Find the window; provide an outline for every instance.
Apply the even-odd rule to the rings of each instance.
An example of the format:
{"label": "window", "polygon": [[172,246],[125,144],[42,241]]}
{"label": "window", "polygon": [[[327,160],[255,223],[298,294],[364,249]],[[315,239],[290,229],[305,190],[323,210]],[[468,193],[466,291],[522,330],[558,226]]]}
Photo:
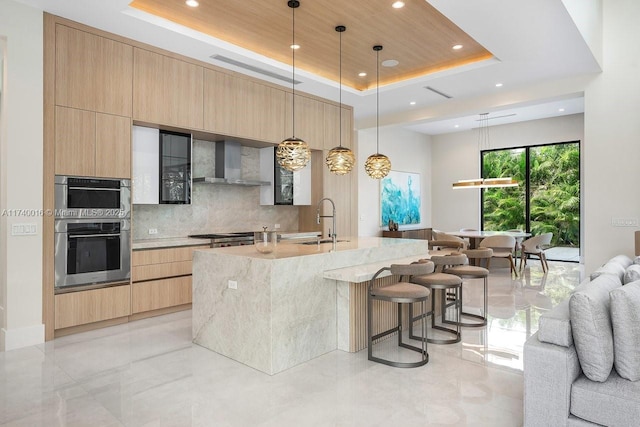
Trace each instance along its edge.
{"label": "window", "polygon": [[522,183],[518,187],[486,189],[482,190],[482,228],[489,230],[523,229],[535,235],[548,232],[553,232],[552,246],[560,248],[547,254],[548,259],[578,261],[580,242],[580,149],[578,141],[567,142],[518,148],[483,151],[481,155],[482,177],[501,177],[510,176]]}

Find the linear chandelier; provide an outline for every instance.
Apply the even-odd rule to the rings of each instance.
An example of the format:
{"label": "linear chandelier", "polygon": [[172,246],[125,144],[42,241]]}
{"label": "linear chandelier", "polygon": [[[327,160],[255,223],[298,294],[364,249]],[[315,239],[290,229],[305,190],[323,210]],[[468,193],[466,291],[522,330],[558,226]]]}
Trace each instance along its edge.
{"label": "linear chandelier", "polygon": [[[518,187],[518,182],[511,177],[491,177],[489,178],[483,178],[460,180],[452,184],[453,189],[495,188],[512,187]],[[480,154],[482,149],[490,149],[491,147],[489,137],[488,113],[480,113],[480,125],[478,129],[478,153]]]}

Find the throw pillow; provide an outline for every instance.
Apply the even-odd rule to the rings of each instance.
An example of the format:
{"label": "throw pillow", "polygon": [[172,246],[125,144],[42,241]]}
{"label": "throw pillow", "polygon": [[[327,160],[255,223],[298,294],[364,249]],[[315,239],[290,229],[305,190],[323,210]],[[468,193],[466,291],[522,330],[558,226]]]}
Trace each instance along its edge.
{"label": "throw pillow", "polygon": [[570,297],[569,305],[573,339],[582,370],[587,378],[593,381],[603,382],[608,378],[613,366],[614,356],[613,334],[611,325],[609,292],[620,286],[620,282],[616,280],[607,280],[608,275],[604,275],[585,286]]}
{"label": "throw pillow", "polygon": [[640,265],[638,264],[632,264],[632,265],[628,267],[625,271],[624,279],[623,280],[623,284],[627,285],[626,284],[640,280]]}
{"label": "throw pillow", "polygon": [[590,278],[593,281],[598,277],[604,274],[611,274],[616,275],[622,280],[624,276],[625,271],[625,267],[624,267],[618,263],[612,262],[608,262],[591,273]]}
{"label": "throw pillow", "polygon": [[640,344],[640,281],[636,281],[610,292],[611,306],[611,317],[613,329],[614,345],[614,365],[619,375],[631,381],[636,381],[640,380],[640,358],[639,354]]}

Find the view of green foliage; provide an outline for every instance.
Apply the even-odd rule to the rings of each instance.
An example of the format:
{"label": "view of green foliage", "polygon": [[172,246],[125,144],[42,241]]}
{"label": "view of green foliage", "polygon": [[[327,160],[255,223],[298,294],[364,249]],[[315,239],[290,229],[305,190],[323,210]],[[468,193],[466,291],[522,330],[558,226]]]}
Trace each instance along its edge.
{"label": "view of green foliage", "polygon": [[579,247],[580,192],[579,159],[579,143],[567,143],[516,149],[499,150],[483,153],[483,177],[504,177],[511,176],[521,183],[518,187],[485,189],[483,199],[483,217],[484,229],[491,230],[527,229],[526,222],[526,151],[529,150],[530,162],[529,180],[530,184],[530,218],[529,231],[534,235],[549,232],[553,233],[552,246],[562,246]]}

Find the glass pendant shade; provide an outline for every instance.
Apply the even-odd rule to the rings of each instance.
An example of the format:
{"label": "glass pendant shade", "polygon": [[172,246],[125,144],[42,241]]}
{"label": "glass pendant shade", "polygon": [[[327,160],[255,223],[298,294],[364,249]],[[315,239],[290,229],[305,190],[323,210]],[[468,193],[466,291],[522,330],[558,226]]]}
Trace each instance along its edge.
{"label": "glass pendant shade", "polygon": [[391,169],[391,163],[388,157],[383,154],[377,153],[368,157],[365,163],[365,172],[372,178],[377,179],[381,179],[387,176]]}
{"label": "glass pendant shade", "polygon": [[290,171],[296,171],[304,168],[311,158],[311,152],[307,143],[301,139],[293,137],[284,140],[277,146],[276,155],[277,160],[281,167]]}
{"label": "glass pendant shade", "polygon": [[349,148],[338,146],[330,150],[326,158],[326,164],[331,172],[338,175],[343,175],[349,173],[352,169],[355,163],[355,155]]}

